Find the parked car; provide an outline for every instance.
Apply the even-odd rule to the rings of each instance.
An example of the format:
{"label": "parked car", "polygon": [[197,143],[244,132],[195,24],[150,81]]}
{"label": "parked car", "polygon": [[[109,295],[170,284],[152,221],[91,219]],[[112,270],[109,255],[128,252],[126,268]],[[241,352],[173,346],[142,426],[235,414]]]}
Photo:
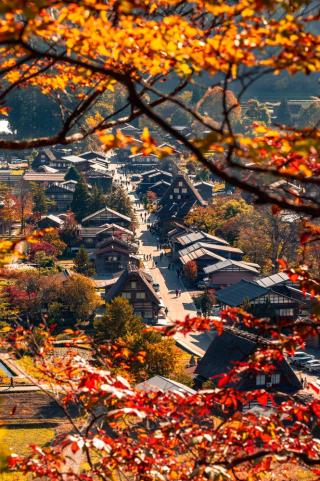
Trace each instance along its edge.
{"label": "parked car", "polygon": [[141,175],[135,174],[131,176],[131,180],[135,182],[136,181],[140,181],[141,179]]}
{"label": "parked car", "polygon": [[293,356],[289,358],[289,362],[295,365],[301,366],[305,364],[307,362],[315,359],[315,356],[306,353],[302,351],[297,351]]}
{"label": "parked car", "polygon": [[313,360],[307,361],[303,366],[304,369],[310,372],[315,372],[320,371],[320,361],[315,359]]}

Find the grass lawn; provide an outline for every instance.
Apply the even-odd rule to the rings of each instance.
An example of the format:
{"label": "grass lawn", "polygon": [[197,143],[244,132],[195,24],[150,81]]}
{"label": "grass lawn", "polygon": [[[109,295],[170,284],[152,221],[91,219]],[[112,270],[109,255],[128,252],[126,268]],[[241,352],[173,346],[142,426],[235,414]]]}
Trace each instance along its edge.
{"label": "grass lawn", "polygon": [[0,457],[9,455],[11,453],[15,453],[21,455],[25,455],[30,454],[30,450],[29,446],[32,444],[36,444],[40,446],[43,446],[49,443],[54,437],[54,430],[50,428],[36,427],[34,426],[30,427],[26,426],[22,427],[17,427],[13,426],[11,427],[0,427]]}
{"label": "grass lawn", "polygon": [[34,378],[35,379],[36,379],[44,381],[46,377],[44,373],[36,366],[32,357],[26,355],[19,359],[14,360],[18,367],[28,375]]}
{"label": "grass lawn", "polygon": [[7,458],[12,452],[21,455],[26,455],[30,454],[29,445],[34,444],[41,446],[48,444],[54,438],[54,430],[49,428],[31,427],[25,426],[24,428],[16,427],[9,428],[7,427],[0,427],[0,481],[26,481],[31,478],[27,477],[23,474],[18,472],[6,472],[7,463],[6,462]]}

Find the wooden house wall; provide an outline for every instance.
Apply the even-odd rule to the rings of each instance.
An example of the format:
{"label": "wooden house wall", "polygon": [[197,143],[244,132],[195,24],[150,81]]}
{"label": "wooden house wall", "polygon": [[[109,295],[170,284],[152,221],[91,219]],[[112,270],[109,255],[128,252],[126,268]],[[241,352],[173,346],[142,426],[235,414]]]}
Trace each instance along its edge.
{"label": "wooden house wall", "polygon": [[210,285],[214,286],[217,289],[221,289],[230,285],[235,284],[239,282],[243,279],[249,281],[253,281],[257,277],[257,273],[252,272],[243,270],[241,271],[231,271],[223,270],[212,273],[208,276],[210,280]]}
{"label": "wooden house wall", "polygon": [[[155,303],[144,283],[138,277],[129,279],[125,286],[123,287],[121,295],[125,294],[126,297],[133,307],[135,314],[145,320],[152,319],[156,319],[160,310],[159,305]],[[139,293],[144,291],[145,295],[145,299],[139,299]],[[136,282],[136,285],[131,283]],[[127,297],[129,294],[130,298]]]}
{"label": "wooden house wall", "polygon": [[83,223],[86,227],[93,226],[91,227],[98,226],[102,226],[103,224],[110,223],[114,223],[119,225],[123,227],[129,227],[129,226],[131,222],[126,220],[111,213],[107,212],[103,212],[101,213],[96,215],[96,216],[89,219],[83,222]]}

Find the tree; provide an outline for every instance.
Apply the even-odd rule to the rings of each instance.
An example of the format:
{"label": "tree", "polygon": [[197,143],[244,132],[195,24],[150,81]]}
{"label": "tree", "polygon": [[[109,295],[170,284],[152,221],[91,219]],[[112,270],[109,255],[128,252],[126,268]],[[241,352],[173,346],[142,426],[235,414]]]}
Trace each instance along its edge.
{"label": "tree", "polygon": [[64,222],[62,227],[60,231],[60,236],[63,242],[69,247],[71,247],[75,245],[79,239],[79,230],[77,221],[76,221],[74,213],[70,211],[68,211],[64,220]]}
{"label": "tree", "polygon": [[56,254],[57,256],[61,256],[65,250],[67,246],[67,244],[60,238],[60,234],[58,230],[59,229],[50,229],[50,231],[44,233],[42,240],[48,243],[56,250]]}
{"label": "tree", "polygon": [[116,211],[129,217],[134,218],[134,213],[131,201],[126,191],[120,186],[115,187],[106,197],[106,202],[108,206]]}
{"label": "tree", "polygon": [[236,196],[230,196],[222,197],[223,196],[217,198],[207,207],[196,207],[190,212],[186,218],[186,223],[191,226],[195,227],[211,234],[219,235],[224,234],[222,235],[232,242],[235,240],[237,233],[237,227],[235,224],[235,231],[230,229],[226,232],[225,226],[230,223],[231,220],[237,218],[238,215],[243,216],[251,210],[251,206],[242,199]]}
{"label": "tree", "polygon": [[32,184],[32,195],[33,209],[33,213],[40,216],[47,214],[49,205],[52,205],[52,201],[49,200],[46,196],[44,190],[40,184],[35,182],[33,183]]}
{"label": "tree", "polygon": [[102,317],[95,320],[94,325],[97,339],[103,342],[111,339],[115,340],[119,338],[123,338],[131,334],[140,333],[143,326],[138,317],[134,315],[133,309],[128,300],[122,297],[117,297],[111,301],[111,303],[107,304],[105,313]]}
{"label": "tree", "polygon": [[16,199],[12,192],[10,188],[4,184],[0,184],[0,202],[1,200],[0,209],[1,233],[4,234],[9,233],[11,236],[13,222],[18,220],[17,212],[15,208],[16,204]]}
{"label": "tree", "polygon": [[84,246],[81,246],[77,253],[76,257],[74,259],[74,267],[76,272],[83,275],[90,277],[90,276],[94,275],[95,271],[93,264],[89,259],[88,253]]}
{"label": "tree", "polygon": [[90,202],[90,196],[89,192],[88,187],[84,179],[81,177],[77,183],[73,196],[71,205],[71,209],[74,213],[76,218],[79,222],[88,214]]}
{"label": "tree", "polygon": [[40,252],[50,257],[55,258],[58,252],[56,248],[48,242],[42,240],[39,242],[35,243],[30,246],[29,257],[31,261],[34,261],[35,256]]}
{"label": "tree", "polygon": [[95,212],[105,207],[106,205],[106,199],[104,195],[101,191],[97,186],[94,186],[91,191],[90,193],[88,209],[88,214]]}
{"label": "tree", "polygon": [[96,293],[95,289],[95,285],[93,281],[82,275],[78,274],[74,274],[62,283],[62,291],[60,297],[62,303],[65,309],[73,319],[81,321],[88,320],[93,314],[99,303],[99,298]]}
{"label": "tree", "polygon": [[192,281],[193,282],[197,279],[198,273],[198,269],[197,265],[195,261],[189,261],[185,264],[184,269],[184,274],[188,280]]}
{"label": "tree", "polygon": [[77,182],[81,179],[81,175],[77,169],[72,165],[69,169],[65,176],[65,179],[66,181],[73,180]]}
{"label": "tree", "polygon": [[213,307],[216,302],[216,299],[214,293],[212,289],[208,290],[208,291],[196,298],[196,305],[205,317],[211,314],[212,307]]}
{"label": "tree", "polygon": [[235,219],[238,231],[236,245],[245,252],[245,260],[257,263],[261,266],[263,273],[278,272],[278,259],[285,258],[291,263],[296,260],[298,244],[298,234],[300,226],[300,218],[293,218],[281,213],[274,216],[269,208],[261,208],[257,209],[253,209],[244,216],[240,216]]}
{"label": "tree", "polygon": [[33,207],[32,195],[27,184],[23,181],[21,181],[18,186],[17,193],[13,198],[13,202],[12,209],[14,213],[14,217],[18,218],[20,225],[20,233],[24,233],[25,231],[27,218],[32,215]]}
{"label": "tree", "polygon": [[[25,1],[2,2],[0,12],[1,36],[1,115],[5,115],[12,99],[17,98],[25,113],[31,112],[32,122],[24,114],[23,133],[12,138],[0,137],[0,149],[18,150],[83,141],[93,134],[97,135],[106,149],[126,147],[131,143],[143,153],[164,154],[147,130],[140,142],[123,133],[122,126],[144,116],[194,156],[196,160],[225,182],[248,192],[254,201],[315,218],[320,215],[319,196],[314,194],[319,183],[319,134],[314,114],[311,119],[311,129],[269,129],[266,109],[253,108],[248,118],[249,132],[236,133],[226,99],[231,84],[239,102],[252,96],[251,87],[265,78],[271,85],[279,79],[302,76],[302,91],[306,75],[314,77],[319,68],[318,2],[246,0],[227,2],[163,0],[159,2],[151,1]],[[83,406],[88,424],[80,431],[75,422],[71,433],[42,450],[34,447],[30,457],[11,456],[10,467],[20,470],[25,479],[30,472],[35,477],[52,481],[65,477],[64,452],[85,453],[88,462],[73,476],[86,481],[129,478],[134,481],[143,480],[263,479],[278,473],[278,477],[297,478],[290,470],[310,468],[315,478],[319,477],[319,444],[312,431],[319,426],[320,403],[317,398],[302,404],[292,395],[278,405],[271,393],[259,388],[245,393],[234,386],[233,376],[244,373],[251,376],[264,371],[271,373],[276,361],[282,361],[302,346],[309,334],[319,331],[319,315],[316,310],[307,323],[295,323],[293,337],[287,324],[285,332],[280,322],[266,322],[234,309],[223,313],[221,320],[193,319],[182,320],[169,332],[223,330],[226,324],[245,325],[255,334],[263,334],[267,339],[247,364],[243,362],[221,377],[215,390],[190,394],[138,391],[110,370],[116,354],[124,356],[125,350],[112,345],[104,357],[103,351],[95,352],[95,363],[65,358],[63,370],[51,363],[50,375],[58,377],[59,393],[66,392],[65,402],[71,399]],[[222,87],[223,114],[219,124],[196,110],[195,105],[185,106],[179,99],[179,93],[195,85],[205,90],[212,84]],[[199,122],[201,137],[175,128],[159,109],[165,102],[172,103]],[[318,278],[312,279],[304,266],[289,267],[283,260],[282,269],[316,299],[320,294]],[[54,117],[37,115],[34,95],[37,91],[48,100],[54,98]],[[96,103],[109,91],[115,91],[115,111],[94,116]],[[285,193],[271,187],[274,180],[273,170],[277,178],[299,182],[302,191]],[[6,345],[12,348],[28,340],[27,330],[21,326],[12,331]],[[273,413],[261,416],[250,408],[251,401],[259,403],[263,409],[271,400]],[[25,203],[20,203],[21,231],[26,229]],[[50,350],[50,338],[41,348],[41,360]],[[47,127],[30,131],[35,119]],[[313,239],[319,234],[315,225],[307,235]],[[223,421],[216,420],[217,405],[223,413]]]}

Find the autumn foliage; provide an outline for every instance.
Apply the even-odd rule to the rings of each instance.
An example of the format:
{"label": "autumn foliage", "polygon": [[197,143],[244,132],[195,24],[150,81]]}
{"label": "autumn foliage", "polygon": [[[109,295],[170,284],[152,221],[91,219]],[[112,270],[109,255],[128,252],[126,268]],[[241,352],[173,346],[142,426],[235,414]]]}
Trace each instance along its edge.
{"label": "autumn foliage", "polygon": [[[15,150],[81,141],[96,133],[105,149],[133,148],[131,152],[154,153],[160,157],[173,154],[169,147],[159,147],[149,128],[145,128],[140,140],[124,134],[120,127],[143,117],[174,139],[197,161],[222,180],[249,193],[253,202],[273,204],[274,214],[284,209],[304,215],[319,216],[319,126],[301,129],[279,125],[271,126],[255,121],[244,130],[239,127],[240,103],[252,84],[268,74],[273,78],[281,73],[309,75],[320,70],[318,26],[320,15],[318,2],[295,0],[274,2],[267,0],[204,1],[156,0],[80,0],[76,2],[57,0],[4,0],[0,6],[0,49],[1,115],[8,115],[8,98],[21,89],[36,88],[55,99],[61,110],[61,126],[54,134],[39,138],[0,138],[0,149]],[[83,481],[124,479],[150,481],[183,480],[262,480],[274,466],[307,467],[316,480],[320,475],[320,447],[314,433],[319,429],[320,399],[300,399],[293,396],[275,400],[274,393],[259,389],[246,393],[236,388],[236,379],[245,373],[272,372],[274,364],[303,346],[308,337],[319,333],[319,309],[315,308],[307,322],[297,322],[293,325],[256,318],[242,310],[234,309],[223,311],[220,318],[188,318],[181,320],[164,332],[169,335],[214,329],[219,334],[230,327],[247,329],[270,340],[267,348],[263,345],[244,363],[240,363],[219,379],[214,379],[213,389],[191,394],[151,392],[133,387],[118,370],[128,373],[140,355],[109,339],[100,347],[81,331],[67,331],[69,348],[76,347],[81,343],[91,347],[92,360],[88,361],[72,355],[47,366],[46,361],[53,345],[55,330],[41,326],[41,345],[36,354],[44,376],[43,389],[51,381],[54,386],[51,393],[64,407],[73,430],[46,448],[33,447],[30,457],[10,456],[9,467],[38,479]],[[76,319],[84,323],[98,302],[91,283],[79,276],[64,281],[64,290],[57,299],[74,311]],[[185,103],[179,95],[188,86],[204,80],[218,87],[211,92],[219,98],[219,108],[205,109]],[[186,136],[156,110],[165,102],[170,102],[200,125],[201,135]],[[25,348],[35,334],[35,326],[17,323],[2,330],[3,348],[13,353]],[[320,280],[305,264],[293,268],[281,260],[281,267],[318,304]],[[24,309],[39,313],[38,297],[45,287],[21,288],[22,279],[8,287],[9,300]],[[19,217],[23,230],[31,208],[30,195],[21,191],[20,198],[9,198],[2,213],[9,225]],[[122,104],[104,115],[95,112],[94,107],[103,94],[124,91]],[[307,249],[319,235],[319,227],[306,225],[302,237],[302,258],[308,260]],[[0,242],[0,253],[6,257],[13,251],[20,256],[19,241]],[[67,412],[70,401],[79,405],[82,413],[81,428]],[[64,239],[76,239],[74,219],[69,218],[64,227]],[[158,365],[166,345],[160,343],[157,350],[150,350],[150,363]],[[70,473],[69,457],[80,454],[83,461],[77,473]],[[286,181],[284,186],[271,187],[279,179]],[[262,410],[249,410],[252,402],[257,403]],[[298,183],[298,191],[290,186],[288,182]]]}

